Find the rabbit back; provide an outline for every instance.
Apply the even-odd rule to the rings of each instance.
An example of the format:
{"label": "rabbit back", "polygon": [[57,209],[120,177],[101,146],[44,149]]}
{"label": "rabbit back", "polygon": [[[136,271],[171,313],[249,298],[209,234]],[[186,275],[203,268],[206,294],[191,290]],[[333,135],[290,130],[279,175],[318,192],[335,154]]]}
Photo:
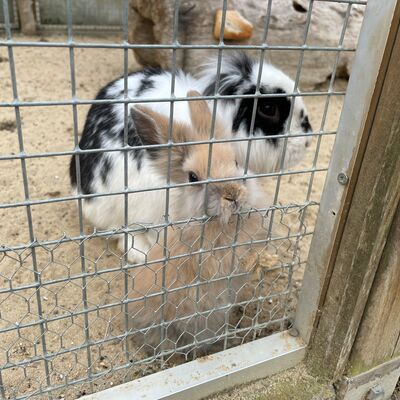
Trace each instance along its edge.
{"label": "rabbit back", "polygon": [[[124,147],[125,127],[125,103],[92,104],[87,117],[79,145],[82,150],[106,149],[111,151],[83,153],[79,155],[80,185],[81,194],[94,194],[123,191],[125,187],[124,155],[122,151],[112,150]],[[149,68],[130,74],[127,78],[127,98],[134,99],[170,98],[171,90],[172,74],[168,71],[156,68]],[[85,216],[95,227],[103,229],[122,226],[125,222],[124,213],[125,202],[124,195],[114,195],[83,199],[83,211]],[[154,168],[151,157],[146,149],[129,149],[127,159],[128,189],[133,190],[149,189],[166,185],[166,177]],[[128,198],[129,222],[147,223],[155,223],[160,221],[165,212],[165,190],[131,193]],[[125,84],[123,77],[111,82],[99,91],[96,100],[124,100]],[[175,97],[186,97],[186,93],[196,85],[196,80],[180,71],[175,76]],[[135,127],[128,110],[136,103],[129,103],[127,111],[127,144],[132,147],[144,145],[137,130],[141,127]],[[178,101],[174,103],[174,119],[184,122],[191,122],[187,102]],[[144,104],[165,116],[170,116],[170,101]],[[78,176],[76,172],[77,156],[73,155],[70,165],[70,176],[73,189],[77,191]]]}

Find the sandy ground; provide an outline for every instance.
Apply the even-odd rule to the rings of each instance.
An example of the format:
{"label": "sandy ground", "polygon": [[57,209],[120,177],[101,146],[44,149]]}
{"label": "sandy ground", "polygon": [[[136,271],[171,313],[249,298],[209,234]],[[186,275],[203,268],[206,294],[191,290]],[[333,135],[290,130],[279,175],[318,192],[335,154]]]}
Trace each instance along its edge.
{"label": "sandy ground", "polygon": [[[0,245],[7,247],[23,245],[20,250],[8,251],[0,254],[0,365],[19,364],[2,372],[6,398],[23,395],[51,385],[60,387],[69,382],[85,378],[89,364],[91,373],[100,375],[92,385],[77,382],[75,386],[54,391],[54,397],[74,399],[92,390],[96,391],[156,370],[158,366],[151,363],[130,367],[130,359],[139,357],[134,350],[126,354],[123,340],[110,340],[111,336],[123,337],[126,327],[121,299],[124,291],[124,274],[121,270],[121,257],[110,239],[88,238],[84,246],[85,264],[82,268],[78,241],[63,243],[61,239],[79,236],[79,225],[76,201],[66,201],[57,203],[31,206],[32,232],[36,241],[57,241],[37,248],[35,253],[22,247],[30,241],[27,214],[25,207],[0,208]],[[14,51],[19,100],[28,101],[64,100],[71,98],[69,59],[69,49],[16,47]],[[24,151],[29,154],[72,150],[74,146],[72,106],[54,106],[50,107],[21,107],[21,112]],[[77,98],[92,99],[103,85],[123,73],[123,51],[110,49],[75,49]],[[30,199],[36,200],[61,197],[70,195],[68,168],[70,156],[27,159],[26,165]],[[290,274],[279,266],[290,260],[306,261],[311,236],[306,236],[298,244],[298,249],[289,241],[278,242],[274,248],[270,248],[258,279],[265,279],[264,290],[270,294],[278,294],[287,286]],[[311,201],[319,201],[326,173],[320,173],[293,174],[282,179],[278,203],[284,205],[303,204],[312,178]],[[12,204],[24,201],[23,178],[20,160],[0,160],[0,204]],[[286,235],[301,231],[312,232],[318,210],[315,205],[307,208],[303,225],[299,206],[275,215],[277,223]],[[14,108],[0,108],[0,157],[18,153],[19,147]],[[317,169],[328,167],[334,136],[326,136],[321,139],[319,155],[315,158],[316,138],[298,169],[310,168],[315,160]],[[0,102],[9,101],[13,99],[7,50],[0,48]],[[305,98],[313,128],[320,129],[326,101],[325,95]],[[332,97],[327,110],[326,124],[322,128],[328,131],[336,129],[343,98]],[[291,309],[282,310],[282,300],[279,296],[267,305],[265,320],[292,312],[296,300],[293,294],[286,299]],[[294,289],[300,287],[303,267],[294,268],[292,284]],[[77,111],[79,131],[83,126],[88,106],[78,106]],[[45,365],[45,361],[27,362],[32,358],[41,356],[45,352],[58,354]],[[263,267],[271,267],[272,261],[278,268],[275,273],[265,274]],[[138,68],[132,56],[129,52],[129,69]],[[88,352],[84,345],[88,340],[95,342]],[[44,367],[49,369],[49,382],[44,379]],[[92,313],[83,314],[85,300]],[[83,37],[81,41],[95,41],[104,39]],[[66,40],[61,36],[46,38],[52,40]],[[113,43],[121,38],[111,37],[106,40]],[[34,286],[40,282],[44,287],[37,291]],[[85,233],[93,232],[91,226],[85,226]],[[346,83],[338,81],[338,88],[343,89]],[[269,186],[275,189],[275,181],[270,179]],[[48,322],[39,324],[40,316]],[[114,304],[106,309],[100,306],[108,304]],[[90,275],[82,279],[82,271]],[[32,38],[17,36],[21,40]],[[9,288],[17,290],[10,294]],[[274,326],[262,333],[270,332]]]}
{"label": "sandy ground", "polygon": [[[316,377],[309,374],[305,365],[300,364],[294,368],[286,370],[284,372],[244,385],[238,386],[232,389],[206,398],[206,400],[306,400],[334,400],[336,397],[334,390],[330,390],[330,386],[328,382],[321,382]],[[389,400],[400,400],[400,379],[396,388]]]}
{"label": "sandy ground", "polygon": [[260,380],[249,384],[236,387],[229,391],[224,392],[214,396],[207,397],[207,400],[228,400],[232,399],[239,400],[334,400],[336,397],[333,388],[331,391],[328,383],[324,382],[309,374],[305,365],[300,364],[293,368],[289,369],[265,379]]}

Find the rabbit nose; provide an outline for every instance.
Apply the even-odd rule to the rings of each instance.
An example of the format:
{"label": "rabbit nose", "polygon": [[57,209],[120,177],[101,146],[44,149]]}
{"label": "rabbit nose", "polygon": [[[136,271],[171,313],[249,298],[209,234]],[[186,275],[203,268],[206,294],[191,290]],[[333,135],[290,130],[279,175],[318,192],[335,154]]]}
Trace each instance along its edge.
{"label": "rabbit nose", "polygon": [[229,203],[230,201],[230,206],[235,209],[237,209],[238,205],[238,201],[234,198],[230,197],[224,197],[224,199],[228,201]]}

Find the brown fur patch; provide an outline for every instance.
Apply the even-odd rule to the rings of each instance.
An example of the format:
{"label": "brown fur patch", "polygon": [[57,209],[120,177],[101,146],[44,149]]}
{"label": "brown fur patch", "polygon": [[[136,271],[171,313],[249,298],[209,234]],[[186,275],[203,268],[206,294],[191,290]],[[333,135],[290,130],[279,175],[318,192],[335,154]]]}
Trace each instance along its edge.
{"label": "brown fur patch", "polygon": [[[171,147],[171,153],[170,176],[172,181],[179,183],[188,182],[187,172],[191,171],[195,172],[201,181],[207,179],[210,144],[189,145]],[[172,128],[172,142],[176,144],[209,139],[209,122],[211,125],[211,113],[205,101],[190,101],[189,105],[191,112],[193,127],[183,123],[174,121]],[[169,131],[169,118],[147,107],[138,105],[132,115],[139,128],[138,133],[146,144],[163,144],[168,143]],[[229,143],[220,143],[212,145],[210,177],[215,179],[235,176],[235,156],[232,147]],[[163,175],[167,176],[168,170],[168,149],[152,150],[157,153],[154,162],[155,166]],[[216,125],[216,137],[220,136],[220,125]],[[195,93],[200,94],[191,91],[187,95]]]}
{"label": "brown fur patch", "polygon": [[[251,240],[247,232],[257,232],[263,223],[263,217],[258,214],[253,214],[248,218],[240,218],[240,229],[236,236],[236,220],[224,226],[216,219],[208,221],[204,227],[204,241],[200,240],[203,227],[198,222],[180,227],[168,227],[168,252],[170,257],[189,255],[170,260],[137,268],[134,273],[135,292],[150,296],[144,301],[138,301],[131,304],[130,312],[133,316],[134,328],[139,329],[161,323],[162,317],[168,324],[167,341],[161,343],[160,328],[149,329],[146,335],[146,343],[154,348],[161,345],[163,349],[169,349],[192,341],[194,333],[199,341],[212,337],[225,326],[226,309],[222,308],[230,303],[227,279],[216,280],[230,275],[233,270],[236,274],[240,272],[252,272],[256,267],[257,252],[264,245],[252,245],[237,247],[233,258],[231,249],[214,250],[231,244],[235,236],[238,243],[243,243]],[[240,290],[247,281],[245,277],[232,277],[229,284],[231,289],[237,293],[236,302],[247,300],[248,293]],[[163,247],[159,244],[150,251],[148,259],[154,261],[163,259]],[[148,295],[162,292],[163,284],[168,290],[175,289],[168,294],[168,300],[161,314],[162,294],[153,296]],[[206,312],[210,310],[217,310],[208,314],[206,318],[192,318],[198,312]],[[197,281],[215,281],[196,287],[188,286]],[[190,255],[200,250],[200,245],[204,252],[201,265],[199,255]],[[185,317],[182,321],[176,320]],[[250,257],[253,262],[248,262]]]}
{"label": "brown fur patch", "polygon": [[[211,157],[211,165],[209,177],[215,179],[234,177],[237,173],[235,161],[235,154],[230,144],[228,143],[224,143],[222,144],[215,144],[212,146]],[[186,170],[191,170],[195,172],[201,180],[207,179],[207,175],[209,162],[209,158],[210,144],[201,144],[203,145],[191,146],[190,151],[184,165]]]}
{"label": "brown fur patch", "polygon": [[[198,131],[199,136],[206,140],[212,138],[211,134],[212,133],[215,138],[223,137],[224,130],[222,125],[218,118],[215,121],[214,132],[211,131],[212,125],[212,113],[206,101],[207,100],[196,100],[194,101],[189,101],[189,107],[192,124],[194,128]],[[196,91],[189,91],[187,94],[188,97],[199,97],[202,95]]]}

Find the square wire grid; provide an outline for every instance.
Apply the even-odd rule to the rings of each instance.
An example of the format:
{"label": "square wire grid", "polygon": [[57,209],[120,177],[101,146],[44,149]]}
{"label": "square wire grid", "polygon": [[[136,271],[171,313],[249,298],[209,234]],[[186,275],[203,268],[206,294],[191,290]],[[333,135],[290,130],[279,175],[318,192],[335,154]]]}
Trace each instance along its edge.
{"label": "square wire grid", "polygon": [[[326,97],[319,129],[312,134],[317,140],[311,168],[283,170],[286,147],[290,131],[279,137],[285,142],[279,171],[265,174],[247,174],[252,141],[258,137],[248,137],[244,179],[274,178],[273,206],[252,211],[269,218],[265,231],[265,238],[257,243],[250,238],[248,242],[232,241],[232,269],[229,275],[201,281],[199,271],[196,281],[175,290],[195,289],[197,312],[182,319],[199,318],[221,310],[225,312],[224,330],[207,338],[204,342],[223,341],[223,349],[275,331],[284,330],[289,326],[299,287],[293,274],[307,262],[299,252],[300,241],[312,237],[312,227],[307,226],[306,213],[310,208],[317,208],[318,202],[311,198],[316,173],[326,172],[327,167],[317,167],[322,139],[336,133],[325,128],[331,97],[344,95],[345,91],[335,91],[334,82],[341,53],[356,50],[344,48],[343,44],[352,4],[367,4],[359,0],[310,0],[304,29],[303,42],[301,46],[273,46],[267,44],[273,0],[268,0],[262,44],[256,45],[225,45],[223,38],[228,0],[222,0],[222,26],[218,45],[181,45],[177,40],[180,0],[175,0],[174,11],[173,42],[169,45],[137,45],[128,43],[128,22],[129,0],[124,0],[123,21],[123,43],[87,43],[76,41],[73,32],[73,0],[67,0],[67,40],[63,42],[18,41],[13,38],[7,0],[2,0],[5,19],[6,40],[0,41],[0,46],[7,47],[13,96],[13,102],[0,102],[0,108],[14,108],[19,150],[18,154],[0,155],[0,161],[20,161],[24,201],[7,201],[0,205],[1,210],[25,209],[29,239],[24,243],[2,245],[0,261],[14,263],[12,274],[0,269],[2,280],[0,291],[0,392],[2,398],[21,399],[39,395],[77,397],[87,392],[101,390],[111,378],[117,383],[173,365],[175,356],[196,357],[202,343],[195,334],[192,343],[166,350],[153,348],[150,356],[131,344],[131,337],[139,332],[132,327],[129,305],[135,302],[150,299],[148,295],[133,295],[132,282],[135,269],[141,266],[127,263],[128,237],[141,229],[130,227],[128,223],[128,197],[139,191],[128,188],[128,152],[133,149],[128,144],[128,105],[144,101],[128,98],[129,51],[135,48],[172,49],[172,65],[171,96],[167,99],[151,99],[147,102],[170,101],[169,140],[167,144],[170,166],[172,143],[172,125],[175,102],[188,100],[174,95],[178,49],[218,49],[216,89],[219,84],[223,51],[238,49],[258,50],[260,66],[256,87],[259,94],[261,71],[267,50],[300,51],[293,93],[284,97],[313,96]],[[112,151],[122,151],[124,156],[124,191],[85,195],[80,190],[80,155],[92,150],[79,150],[78,106],[105,103],[123,103],[125,124],[123,146]],[[18,47],[50,47],[69,50],[71,95],[69,99],[53,101],[20,101],[14,51]],[[85,100],[77,98],[75,62],[75,50],[92,48],[121,49],[124,55],[124,98],[120,100]],[[74,150],[26,153],[20,108],[68,105],[72,109]],[[76,155],[78,194],[53,198],[31,199],[27,162],[31,160]],[[238,276],[233,269],[236,249],[255,244],[263,245],[257,253],[256,272],[251,281],[253,294],[243,303],[235,303],[235,298],[220,309],[200,310],[202,287],[226,279],[228,290],[232,280]],[[60,204],[74,201],[78,206],[79,235],[42,240],[36,239],[33,211],[34,207]],[[314,4],[321,1],[347,4],[338,47],[320,47],[307,44]],[[125,203],[125,225],[119,229],[104,231],[86,231],[82,212],[82,201],[91,197],[123,195]],[[298,89],[304,56],[311,51],[336,52],[328,90],[299,93]],[[179,256],[199,256],[199,266],[213,249],[207,249],[203,241],[207,218],[183,221],[171,221],[169,217],[169,195],[171,189],[180,186],[172,184],[168,173],[167,185],[160,188],[166,190],[165,221],[152,228],[164,232],[159,243],[165,249],[162,261],[166,267],[169,260],[167,249],[169,227],[179,229],[193,222],[200,223],[200,251],[186,253]],[[286,177],[300,175],[309,176],[304,201],[297,203],[279,204],[280,193]],[[209,171],[214,143],[236,140],[216,140],[214,132],[218,99],[255,97],[251,125],[253,131],[258,97],[280,97],[280,95],[261,95],[222,96],[195,97],[213,100],[212,125],[209,140]],[[114,251],[110,242],[118,233],[125,235],[125,253],[122,257]],[[160,330],[161,342],[168,338],[168,327],[172,322],[161,317],[160,323],[151,326]],[[158,294],[162,298],[161,315],[172,291],[164,283]],[[72,259],[67,263],[57,260],[57,251],[63,247],[70,249]],[[89,246],[102,239],[103,252],[93,260]],[[19,305],[26,310],[15,322],[8,315],[8,310]],[[78,293],[80,297],[79,304],[68,304],[68,297]],[[58,263],[61,269],[55,276],[48,272]],[[277,225],[284,231],[275,235],[272,228]],[[293,117],[293,103],[288,120]],[[107,295],[99,299],[98,291]],[[99,148],[98,153],[111,150]],[[236,232],[240,230],[238,216]],[[162,272],[165,283],[165,267]]]}

